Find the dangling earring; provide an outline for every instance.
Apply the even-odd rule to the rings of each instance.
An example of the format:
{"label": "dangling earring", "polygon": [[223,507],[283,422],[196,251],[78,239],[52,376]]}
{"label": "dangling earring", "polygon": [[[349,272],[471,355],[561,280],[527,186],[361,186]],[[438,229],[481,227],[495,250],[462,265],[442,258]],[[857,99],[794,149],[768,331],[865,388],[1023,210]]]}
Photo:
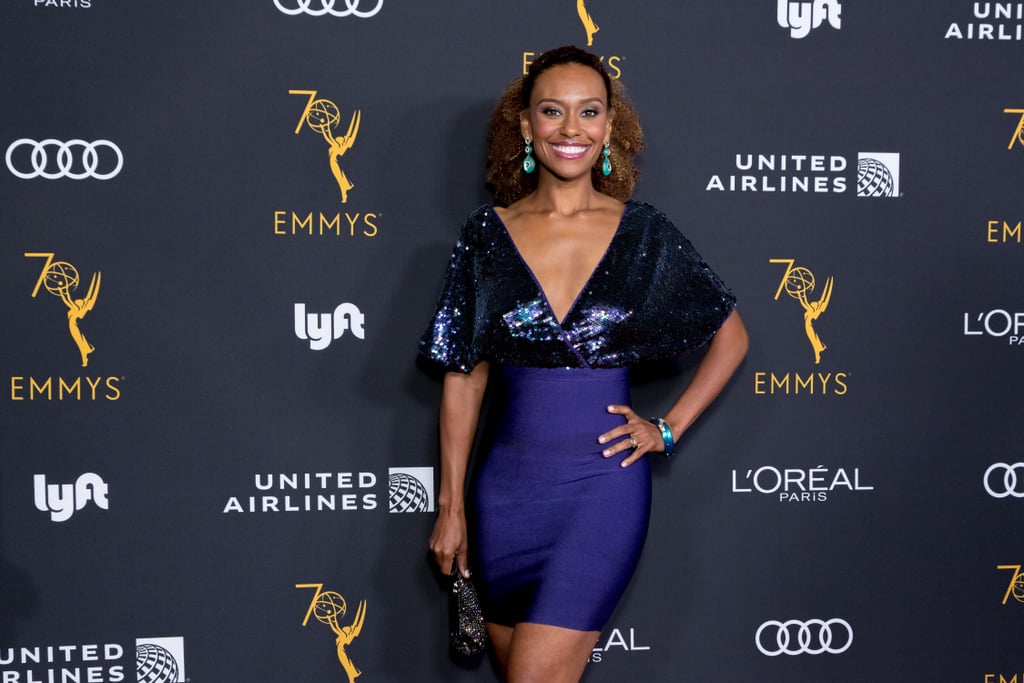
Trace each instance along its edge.
{"label": "dangling earring", "polygon": [[602,174],[606,177],[610,175],[612,171],[612,165],[610,159],[610,145],[609,141],[605,141],[602,153],[603,157],[602,165],[601,166]]}
{"label": "dangling earring", "polygon": [[531,145],[531,138],[524,138],[525,148],[525,157],[522,164],[524,172],[528,174],[532,173],[536,169],[536,164],[532,154],[533,149]]}

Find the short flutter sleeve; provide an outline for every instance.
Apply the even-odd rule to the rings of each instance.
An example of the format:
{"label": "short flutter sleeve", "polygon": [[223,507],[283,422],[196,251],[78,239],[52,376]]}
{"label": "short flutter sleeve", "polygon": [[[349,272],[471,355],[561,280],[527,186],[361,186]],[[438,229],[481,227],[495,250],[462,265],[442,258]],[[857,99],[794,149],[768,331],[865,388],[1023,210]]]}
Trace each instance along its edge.
{"label": "short flutter sleeve", "polygon": [[644,316],[649,326],[655,332],[649,342],[648,357],[665,357],[689,352],[707,343],[715,334],[735,307],[736,299],[732,292],[701,256],[687,238],[659,211],[650,208],[648,228],[642,240],[642,251],[647,254],[650,278],[645,288],[647,293]]}
{"label": "short flutter sleeve", "polygon": [[451,254],[442,288],[432,320],[419,342],[419,351],[424,356],[450,371],[470,372],[480,359],[482,342],[481,335],[481,321],[477,320],[479,310],[476,285],[478,272],[479,238],[477,222],[473,214],[464,224]]}

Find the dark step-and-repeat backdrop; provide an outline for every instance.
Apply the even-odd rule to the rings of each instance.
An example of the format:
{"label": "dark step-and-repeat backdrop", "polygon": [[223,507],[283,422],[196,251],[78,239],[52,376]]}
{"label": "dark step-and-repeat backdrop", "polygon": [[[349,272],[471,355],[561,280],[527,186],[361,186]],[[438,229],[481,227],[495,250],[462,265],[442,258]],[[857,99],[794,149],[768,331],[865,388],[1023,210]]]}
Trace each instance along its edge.
{"label": "dark step-and-repeat backdrop", "polygon": [[[1024,3],[957,0],[725,0],[716,2],[293,0],[6,0],[0,10],[3,63],[0,188],[0,378],[0,683],[433,682],[496,680],[489,661],[454,661],[447,652],[446,594],[426,549],[438,481],[438,377],[416,362],[416,342],[431,313],[462,218],[490,197],[483,183],[487,118],[501,89],[545,49],[568,43],[589,46],[628,88],[644,122],[648,147],[636,196],[665,210],[733,289],[751,334],[751,352],[720,400],[685,437],[674,460],[656,459],[652,530],[638,573],[591,656],[585,681],[1024,682],[1024,400],[1024,246]],[[644,414],[664,413],[694,369],[692,358],[635,377],[634,401]]]}

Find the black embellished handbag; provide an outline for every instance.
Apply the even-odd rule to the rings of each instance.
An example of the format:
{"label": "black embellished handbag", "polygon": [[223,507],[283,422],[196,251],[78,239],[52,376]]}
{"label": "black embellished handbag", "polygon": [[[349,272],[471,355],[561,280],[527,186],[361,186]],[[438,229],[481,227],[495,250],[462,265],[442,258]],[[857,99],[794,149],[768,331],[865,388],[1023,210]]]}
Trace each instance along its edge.
{"label": "black embellished handbag", "polygon": [[450,642],[452,650],[461,656],[473,656],[481,654],[485,649],[487,638],[481,607],[477,591],[473,583],[459,572],[455,561],[453,560],[449,598]]}

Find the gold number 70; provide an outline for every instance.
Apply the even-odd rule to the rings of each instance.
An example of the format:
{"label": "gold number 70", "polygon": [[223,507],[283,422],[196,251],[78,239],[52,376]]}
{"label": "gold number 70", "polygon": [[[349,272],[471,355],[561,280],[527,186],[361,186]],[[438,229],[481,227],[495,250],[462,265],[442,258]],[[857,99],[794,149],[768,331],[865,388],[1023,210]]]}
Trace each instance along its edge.
{"label": "gold number 70", "polygon": [[305,107],[301,115],[297,126],[295,130],[295,134],[299,134],[301,130],[302,126],[306,119],[315,100],[317,94],[317,90],[288,90],[289,94],[298,95],[308,95],[309,98]]}
{"label": "gold number 70", "polygon": [[302,623],[304,627],[307,625],[309,617],[313,613],[316,603],[322,592],[323,583],[318,583],[316,584],[296,584],[295,587],[300,589],[307,588],[315,589],[315,593],[310,603],[304,619]]}

